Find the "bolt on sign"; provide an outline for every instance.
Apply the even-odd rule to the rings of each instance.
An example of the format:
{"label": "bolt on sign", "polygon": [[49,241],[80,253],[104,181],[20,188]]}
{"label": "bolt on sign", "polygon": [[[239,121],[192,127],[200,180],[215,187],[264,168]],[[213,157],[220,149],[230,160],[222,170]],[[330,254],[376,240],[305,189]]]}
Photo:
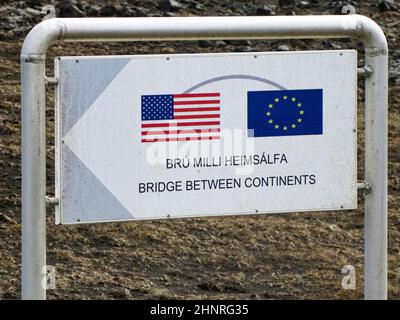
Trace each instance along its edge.
{"label": "bolt on sign", "polygon": [[59,83],[56,94],[56,197],[60,199],[56,211],[56,222],[64,224],[183,217],[352,209],[357,207],[356,158],[356,110],[357,58],[355,49],[331,51],[166,55],[89,57],[56,57],[55,69]]}

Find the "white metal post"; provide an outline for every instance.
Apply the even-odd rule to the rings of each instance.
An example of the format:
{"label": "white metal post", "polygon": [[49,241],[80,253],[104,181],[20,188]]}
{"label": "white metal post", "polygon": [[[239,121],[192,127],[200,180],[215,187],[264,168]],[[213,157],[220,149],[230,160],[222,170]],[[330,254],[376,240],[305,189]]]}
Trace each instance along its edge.
{"label": "white metal post", "polygon": [[22,289],[22,299],[45,299],[45,289],[41,286],[42,277],[41,272],[45,264],[46,239],[45,230],[45,160],[46,156],[45,133],[45,101],[44,60],[47,49],[55,40],[76,41],[128,41],[151,40],[246,39],[340,38],[352,38],[363,42],[366,49],[366,63],[372,68],[372,73],[366,80],[366,106],[365,178],[373,190],[365,198],[365,299],[386,299],[387,295],[387,128],[387,83],[388,53],[386,39],[378,25],[369,18],[358,15],[346,16],[294,16],[256,17],[202,17],[144,18],[56,18],[43,21],[34,28],[25,39],[21,54],[22,100]]}
{"label": "white metal post", "polygon": [[46,136],[45,117],[44,63],[28,63],[22,64],[22,124],[22,217],[22,297],[25,299],[45,299],[45,289],[41,286],[42,276],[42,269],[46,262],[46,204],[45,200],[46,190],[46,161],[45,138]]}
{"label": "white metal post", "polygon": [[365,227],[364,231],[365,251],[365,269],[364,273],[365,289],[365,299],[387,299],[387,190],[388,186],[387,175],[387,119],[388,115],[387,108],[387,94],[388,76],[387,53],[378,48],[366,48],[366,63],[372,68],[373,73],[365,80],[365,178],[372,186],[371,192],[365,195]]}
{"label": "white metal post", "polygon": [[46,299],[46,290],[43,284],[43,280],[46,261],[46,128],[45,105],[45,55],[48,45],[60,35],[57,29],[43,29],[43,25],[38,24],[25,39],[21,54],[21,91],[22,153],[22,274],[21,293],[22,299]]}

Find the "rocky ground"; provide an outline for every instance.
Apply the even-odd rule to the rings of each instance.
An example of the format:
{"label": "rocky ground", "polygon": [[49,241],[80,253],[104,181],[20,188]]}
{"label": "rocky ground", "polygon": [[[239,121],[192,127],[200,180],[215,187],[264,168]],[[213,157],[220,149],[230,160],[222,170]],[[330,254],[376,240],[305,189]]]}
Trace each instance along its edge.
{"label": "rocky ground", "polygon": [[[362,297],[363,277],[363,211],[361,197],[359,210],[345,212],[297,213],[279,215],[120,223],[74,226],[55,226],[52,209],[48,209],[48,262],[57,268],[57,288],[47,292],[50,299],[70,298],[75,299],[221,298],[268,299],[357,299]],[[390,52],[389,147],[389,298],[400,299],[400,217],[399,210],[400,164],[400,98],[399,55],[400,5],[390,0],[377,1],[265,0],[237,1],[220,0],[86,1],[0,1],[0,263],[0,298],[13,299],[20,297],[20,221],[20,85],[19,54],[24,37],[30,29],[42,19],[41,9],[44,4],[56,5],[57,16],[68,17],[101,16],[141,16],[273,15],[338,14],[346,3],[354,5],[357,12],[371,17],[381,25],[388,39]],[[360,50],[360,66],[363,62],[362,49],[359,43],[347,40],[294,40],[290,41],[203,41],[160,43],[56,44],[49,50],[47,75],[52,75],[52,59],[57,55],[89,55],[253,51],[356,48]],[[47,119],[48,123],[48,194],[54,194],[54,138],[53,91],[48,89]],[[357,281],[356,290],[341,290],[341,267],[349,263],[356,267]],[[363,169],[363,86],[360,80],[359,99],[359,176],[361,180]]]}

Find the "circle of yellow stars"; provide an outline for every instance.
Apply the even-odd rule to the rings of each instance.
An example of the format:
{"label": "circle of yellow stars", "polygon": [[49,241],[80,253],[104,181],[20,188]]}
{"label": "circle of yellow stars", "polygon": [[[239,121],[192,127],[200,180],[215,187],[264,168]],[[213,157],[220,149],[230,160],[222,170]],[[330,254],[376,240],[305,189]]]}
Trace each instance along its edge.
{"label": "circle of yellow stars", "polygon": [[[286,95],[285,95],[281,97],[275,97],[273,101],[274,102],[269,103],[268,106],[268,110],[266,113],[268,124],[275,128],[273,129],[286,131],[290,129],[295,129],[302,123],[303,119],[304,111],[302,107],[302,102],[298,101],[296,97],[290,97]],[[277,103],[279,103],[280,99],[287,101],[298,108],[298,117],[292,121],[292,122],[281,125],[277,123],[275,123],[272,117],[273,110],[276,106]]]}

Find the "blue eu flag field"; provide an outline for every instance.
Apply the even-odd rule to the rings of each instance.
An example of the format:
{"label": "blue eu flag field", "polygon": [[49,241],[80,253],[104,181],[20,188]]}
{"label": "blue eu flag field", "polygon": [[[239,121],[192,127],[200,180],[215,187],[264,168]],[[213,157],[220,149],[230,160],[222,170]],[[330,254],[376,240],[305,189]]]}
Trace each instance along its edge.
{"label": "blue eu flag field", "polygon": [[259,137],[276,136],[307,135],[315,135],[323,133],[323,89],[306,89],[302,90],[284,90],[262,91],[248,91],[248,122],[249,136]]}

